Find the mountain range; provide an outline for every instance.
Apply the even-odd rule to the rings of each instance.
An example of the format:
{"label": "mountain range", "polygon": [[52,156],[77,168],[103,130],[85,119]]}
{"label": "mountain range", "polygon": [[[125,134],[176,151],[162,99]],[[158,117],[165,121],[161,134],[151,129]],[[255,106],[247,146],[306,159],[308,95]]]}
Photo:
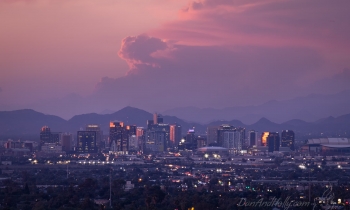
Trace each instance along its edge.
{"label": "mountain range", "polygon": [[[8,138],[17,139],[32,140],[39,139],[39,135],[41,127],[46,125],[50,127],[52,132],[69,132],[74,134],[79,130],[83,130],[87,124],[99,124],[105,135],[108,134],[108,126],[110,121],[117,120],[122,121],[126,124],[135,125],[145,127],[146,121],[153,118],[153,114],[143,110],[131,107],[126,107],[111,114],[98,114],[94,113],[77,115],[70,119],[66,120],[56,116],[48,115],[28,109],[12,111],[0,111],[0,139],[4,140]],[[252,124],[247,125],[238,120],[233,120],[229,121],[225,120],[214,121],[207,124],[191,123],[174,116],[163,115],[164,123],[179,123],[182,127],[182,132],[185,133],[189,129],[194,127],[197,134],[205,134],[207,126],[217,126],[223,124],[229,124],[238,127],[244,127],[248,130],[255,130],[260,132],[265,131],[274,131],[278,132],[285,129],[294,130],[297,137],[305,139],[306,138],[326,136],[343,136],[341,137],[350,136],[350,114],[346,114],[338,117],[328,117],[312,122],[308,122],[296,119],[287,121],[283,123],[275,123],[266,118],[262,118]]]}
{"label": "mountain range", "polygon": [[167,110],[161,113],[167,115],[172,115],[188,121],[206,123],[217,120],[224,120],[239,119],[247,124],[251,124],[264,117],[275,122],[282,123],[291,119],[298,119],[310,122],[316,121],[321,118],[325,118],[329,116],[339,116],[350,113],[350,90],[346,90],[335,94],[312,94],[304,97],[300,97],[288,100],[280,101],[273,100],[260,105],[250,106],[243,106],[229,107],[221,109],[189,107],[181,107]]}

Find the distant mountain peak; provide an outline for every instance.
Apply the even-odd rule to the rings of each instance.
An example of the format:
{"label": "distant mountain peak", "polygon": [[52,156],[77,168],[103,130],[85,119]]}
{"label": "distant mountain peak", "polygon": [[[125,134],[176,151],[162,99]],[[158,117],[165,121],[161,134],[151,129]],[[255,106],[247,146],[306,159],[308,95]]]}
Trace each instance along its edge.
{"label": "distant mountain peak", "polygon": [[256,122],[257,123],[273,123],[273,122],[264,117],[261,117],[263,118],[259,118],[261,119]]}

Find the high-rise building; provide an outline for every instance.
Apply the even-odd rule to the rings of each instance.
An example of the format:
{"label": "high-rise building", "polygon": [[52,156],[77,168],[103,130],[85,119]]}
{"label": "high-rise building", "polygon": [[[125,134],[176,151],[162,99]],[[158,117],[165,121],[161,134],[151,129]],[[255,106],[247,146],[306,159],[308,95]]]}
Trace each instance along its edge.
{"label": "high-rise building", "polygon": [[50,142],[51,140],[51,131],[49,127],[48,126],[44,126],[41,128],[40,137],[40,145],[43,145],[45,143],[52,143]]}
{"label": "high-rise building", "polygon": [[245,144],[246,135],[246,131],[245,128],[239,127],[237,128],[236,129],[236,137],[238,141],[237,143],[237,147],[238,151],[242,151]]}
{"label": "high-rise building", "polygon": [[153,119],[153,123],[156,124],[162,124],[163,122],[163,120],[162,115],[155,113],[154,112]]}
{"label": "high-rise building", "polygon": [[62,133],[61,140],[62,150],[67,152],[72,150],[73,146],[73,138],[72,134],[64,133],[63,135]]}
{"label": "high-rise building", "polygon": [[181,139],[182,132],[182,128],[181,125],[176,124],[170,125],[170,142],[173,148],[176,145],[178,145]]}
{"label": "high-rise building", "polygon": [[253,130],[252,130],[248,132],[250,133],[249,134],[248,138],[249,142],[247,143],[249,143],[249,147],[258,146],[258,132],[257,132]]}
{"label": "high-rise building", "polygon": [[280,146],[280,140],[279,133],[277,132],[269,132],[269,134],[267,138],[267,142],[268,152],[280,151],[279,150]]}
{"label": "high-rise building", "polygon": [[161,152],[165,151],[166,133],[165,131],[156,130],[158,131],[151,130],[147,130],[146,133],[145,145],[145,149],[149,152]]}
{"label": "high-rise building", "polygon": [[241,152],[243,149],[244,135],[245,135],[243,131],[245,131],[245,129],[236,130],[238,129],[234,130],[227,130],[223,132],[223,142],[222,147],[228,148],[230,153],[232,154],[236,154]]}
{"label": "high-rise building", "polygon": [[284,147],[289,147],[293,152],[295,148],[295,136],[294,131],[290,130],[283,130],[281,134],[281,146]]}
{"label": "high-rise building", "polygon": [[212,144],[217,143],[218,133],[219,126],[208,126],[207,129],[207,145],[211,145]]}
{"label": "high-rise building", "polygon": [[138,146],[140,151],[142,152],[144,151],[145,141],[145,136],[146,130],[142,127],[137,127],[136,132],[136,136],[138,140],[139,146]]}
{"label": "high-rise building", "polygon": [[135,125],[129,125],[125,126],[125,128],[129,136],[130,135],[131,137],[131,135],[135,135],[136,137],[137,130],[137,126]]}
{"label": "high-rise building", "polygon": [[198,136],[196,137],[197,141],[197,148],[206,147],[207,140],[205,136]]}
{"label": "high-rise building", "polygon": [[234,149],[236,145],[234,144],[236,143],[235,140],[235,133],[237,132],[233,131],[225,131],[227,132],[223,132],[223,138],[224,138],[223,142],[222,147],[230,149]]}
{"label": "high-rise building", "polygon": [[110,123],[110,132],[109,136],[110,140],[110,144],[112,144],[114,142],[115,142],[116,148],[117,153],[123,154],[127,154],[128,150],[129,138],[128,131],[125,129],[124,124],[123,122],[115,121],[111,122]]}
{"label": "high-rise building", "polygon": [[96,140],[97,139],[97,135],[96,131],[78,131],[77,134],[77,143],[76,152],[79,153],[97,153],[98,151]]}
{"label": "high-rise building", "polygon": [[47,143],[59,145],[60,143],[60,141],[61,133],[57,132],[51,132],[50,128],[48,126],[44,126],[41,128],[40,137],[40,147]]}
{"label": "high-rise building", "polygon": [[235,127],[227,124],[222,124],[224,125],[221,125],[217,131],[217,142],[218,146],[223,146],[224,140],[224,132],[229,131],[234,131],[236,130]]}
{"label": "high-rise building", "polygon": [[129,151],[139,151],[139,146],[138,137],[135,135],[130,135],[129,138]]}
{"label": "high-rise building", "polygon": [[256,145],[259,146],[267,146],[268,142],[267,141],[268,135],[269,137],[269,132],[263,132],[261,136],[261,138],[260,145]]}
{"label": "high-rise building", "polygon": [[189,129],[186,135],[186,139],[185,137],[186,143],[194,144],[197,144],[196,139],[195,133],[194,129]]}
{"label": "high-rise building", "polygon": [[155,124],[154,121],[155,120],[147,120],[147,130],[151,130],[154,124]]}
{"label": "high-rise building", "polygon": [[103,131],[101,130],[99,125],[93,124],[91,124],[86,126],[86,131],[96,131],[96,139],[97,147],[100,149],[102,149],[104,145],[103,138]]}
{"label": "high-rise building", "polygon": [[145,129],[142,127],[137,127],[136,132],[136,136],[139,137],[144,136],[145,132]]}

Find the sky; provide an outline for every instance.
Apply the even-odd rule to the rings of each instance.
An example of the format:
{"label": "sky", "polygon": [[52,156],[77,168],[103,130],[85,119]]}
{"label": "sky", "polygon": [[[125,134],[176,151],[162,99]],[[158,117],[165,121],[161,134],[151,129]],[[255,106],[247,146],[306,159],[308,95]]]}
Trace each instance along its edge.
{"label": "sky", "polygon": [[132,106],[151,111],[162,111],[178,107],[193,106],[203,108],[219,108],[262,104],[271,100],[285,100],[312,94],[334,94],[350,88],[350,4],[348,0],[331,1],[277,0],[196,0],[150,0],[146,1],[132,0],[125,1],[107,0],[96,1],[92,0],[2,0],[0,6],[0,110],[10,110],[28,108],[68,118],[76,114],[109,110],[118,110],[126,106]]}

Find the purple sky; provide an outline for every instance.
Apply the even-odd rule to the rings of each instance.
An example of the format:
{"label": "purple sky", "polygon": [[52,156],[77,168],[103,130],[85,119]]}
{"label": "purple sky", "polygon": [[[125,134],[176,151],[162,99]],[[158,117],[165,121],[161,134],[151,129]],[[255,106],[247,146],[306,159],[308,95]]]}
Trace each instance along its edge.
{"label": "purple sky", "polygon": [[105,0],[101,1],[89,0],[62,0],[58,1],[36,0],[6,0],[0,2],[0,110],[10,110],[22,108],[32,108],[36,110],[68,117],[77,113],[100,112],[106,109],[116,110],[129,105],[152,111],[163,111],[174,107],[189,106],[221,108],[242,105],[252,105],[259,104],[272,100],[283,100],[315,93],[330,94],[350,88],[350,18],[350,1],[346,0],[333,1],[275,0],[262,1],[258,0],[204,0],[200,1],[180,0],[150,0],[146,1],[132,0],[125,1]]}

